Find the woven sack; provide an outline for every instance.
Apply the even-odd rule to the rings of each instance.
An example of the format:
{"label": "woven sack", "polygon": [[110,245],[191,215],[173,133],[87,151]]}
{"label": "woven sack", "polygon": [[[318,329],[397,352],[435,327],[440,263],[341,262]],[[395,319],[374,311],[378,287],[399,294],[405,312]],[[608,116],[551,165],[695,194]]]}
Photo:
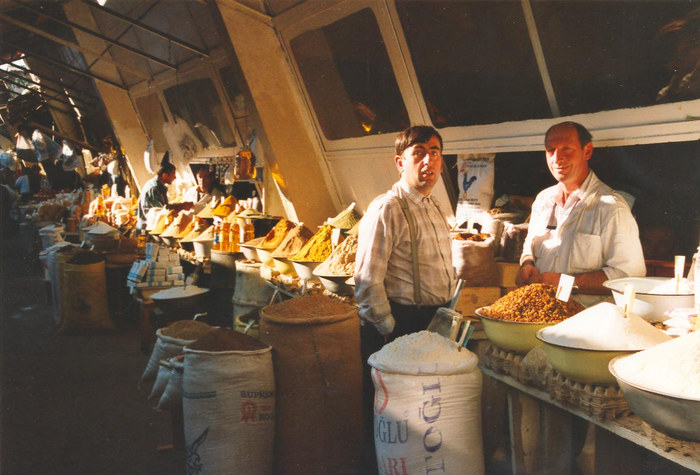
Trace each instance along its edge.
{"label": "woven sack", "polygon": [[293,474],[354,473],[358,466],[362,450],[362,369],[360,352],[359,319],[355,308],[332,298],[320,295],[308,295],[261,308],[260,340],[274,348],[274,364],[277,387],[277,428],[275,448],[275,473]]}

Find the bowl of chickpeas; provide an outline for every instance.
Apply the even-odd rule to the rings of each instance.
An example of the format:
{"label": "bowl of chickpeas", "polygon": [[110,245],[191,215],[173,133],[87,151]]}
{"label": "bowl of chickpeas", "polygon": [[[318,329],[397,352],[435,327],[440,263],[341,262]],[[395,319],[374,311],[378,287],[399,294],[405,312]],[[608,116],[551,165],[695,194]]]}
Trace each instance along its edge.
{"label": "bowl of chickpeas", "polygon": [[490,305],[477,309],[476,314],[480,317],[486,335],[493,345],[503,350],[524,355],[537,346],[542,346],[542,342],[538,340],[536,336],[537,332],[544,328],[555,324],[583,310],[583,306],[574,300],[564,302],[556,299],[556,288],[550,285],[542,284],[531,284],[511,291]]}

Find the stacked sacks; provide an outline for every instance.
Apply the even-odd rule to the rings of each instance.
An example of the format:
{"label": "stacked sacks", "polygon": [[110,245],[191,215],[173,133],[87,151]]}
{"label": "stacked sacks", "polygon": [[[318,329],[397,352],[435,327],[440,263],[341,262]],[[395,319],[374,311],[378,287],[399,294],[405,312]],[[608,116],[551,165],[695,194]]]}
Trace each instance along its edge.
{"label": "stacked sacks", "polygon": [[[191,343],[212,329],[210,325],[194,320],[181,320],[172,323],[166,327],[160,329],[156,331],[157,338],[149,360],[143,373],[140,381],[139,386],[146,382],[155,380],[159,371],[159,364],[161,360],[165,360],[183,354],[183,348],[186,344]],[[160,396],[160,392],[152,394],[153,398]]]}

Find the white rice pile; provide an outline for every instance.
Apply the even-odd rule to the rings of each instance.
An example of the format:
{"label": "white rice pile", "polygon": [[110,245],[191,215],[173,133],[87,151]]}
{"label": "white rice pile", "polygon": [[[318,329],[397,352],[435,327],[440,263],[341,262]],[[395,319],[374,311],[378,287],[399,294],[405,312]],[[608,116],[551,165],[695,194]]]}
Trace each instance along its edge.
{"label": "white rice pile", "polygon": [[614,367],[616,373],[623,379],[637,385],[656,391],[687,398],[700,399],[700,332],[693,332],[616,361]]}
{"label": "white rice pile", "polygon": [[694,293],[694,283],[685,278],[680,279],[679,282],[678,289],[676,289],[676,284],[675,279],[671,278],[661,283],[656,285],[650,289],[645,293],[657,295],[688,295]]}
{"label": "white rice pile", "polygon": [[622,309],[611,303],[603,302],[587,309],[557,324],[543,330],[544,339],[548,342],[570,347],[588,349],[613,351],[624,350],[642,350],[669,340],[671,337],[636,315],[631,314],[625,319]]}

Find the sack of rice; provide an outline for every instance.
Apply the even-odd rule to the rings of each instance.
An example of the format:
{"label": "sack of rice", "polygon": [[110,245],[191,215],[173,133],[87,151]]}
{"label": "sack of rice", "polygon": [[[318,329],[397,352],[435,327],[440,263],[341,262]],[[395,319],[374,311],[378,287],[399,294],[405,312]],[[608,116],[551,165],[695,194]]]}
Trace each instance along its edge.
{"label": "sack of rice", "polygon": [[381,473],[397,473],[396,468],[401,466],[402,473],[457,473],[484,474],[484,465],[481,427],[481,398],[482,376],[477,367],[478,358],[468,350],[459,351],[456,343],[434,332],[422,331],[398,338],[370,356],[368,361],[372,369],[372,377],[375,387],[374,427],[377,462]]}

